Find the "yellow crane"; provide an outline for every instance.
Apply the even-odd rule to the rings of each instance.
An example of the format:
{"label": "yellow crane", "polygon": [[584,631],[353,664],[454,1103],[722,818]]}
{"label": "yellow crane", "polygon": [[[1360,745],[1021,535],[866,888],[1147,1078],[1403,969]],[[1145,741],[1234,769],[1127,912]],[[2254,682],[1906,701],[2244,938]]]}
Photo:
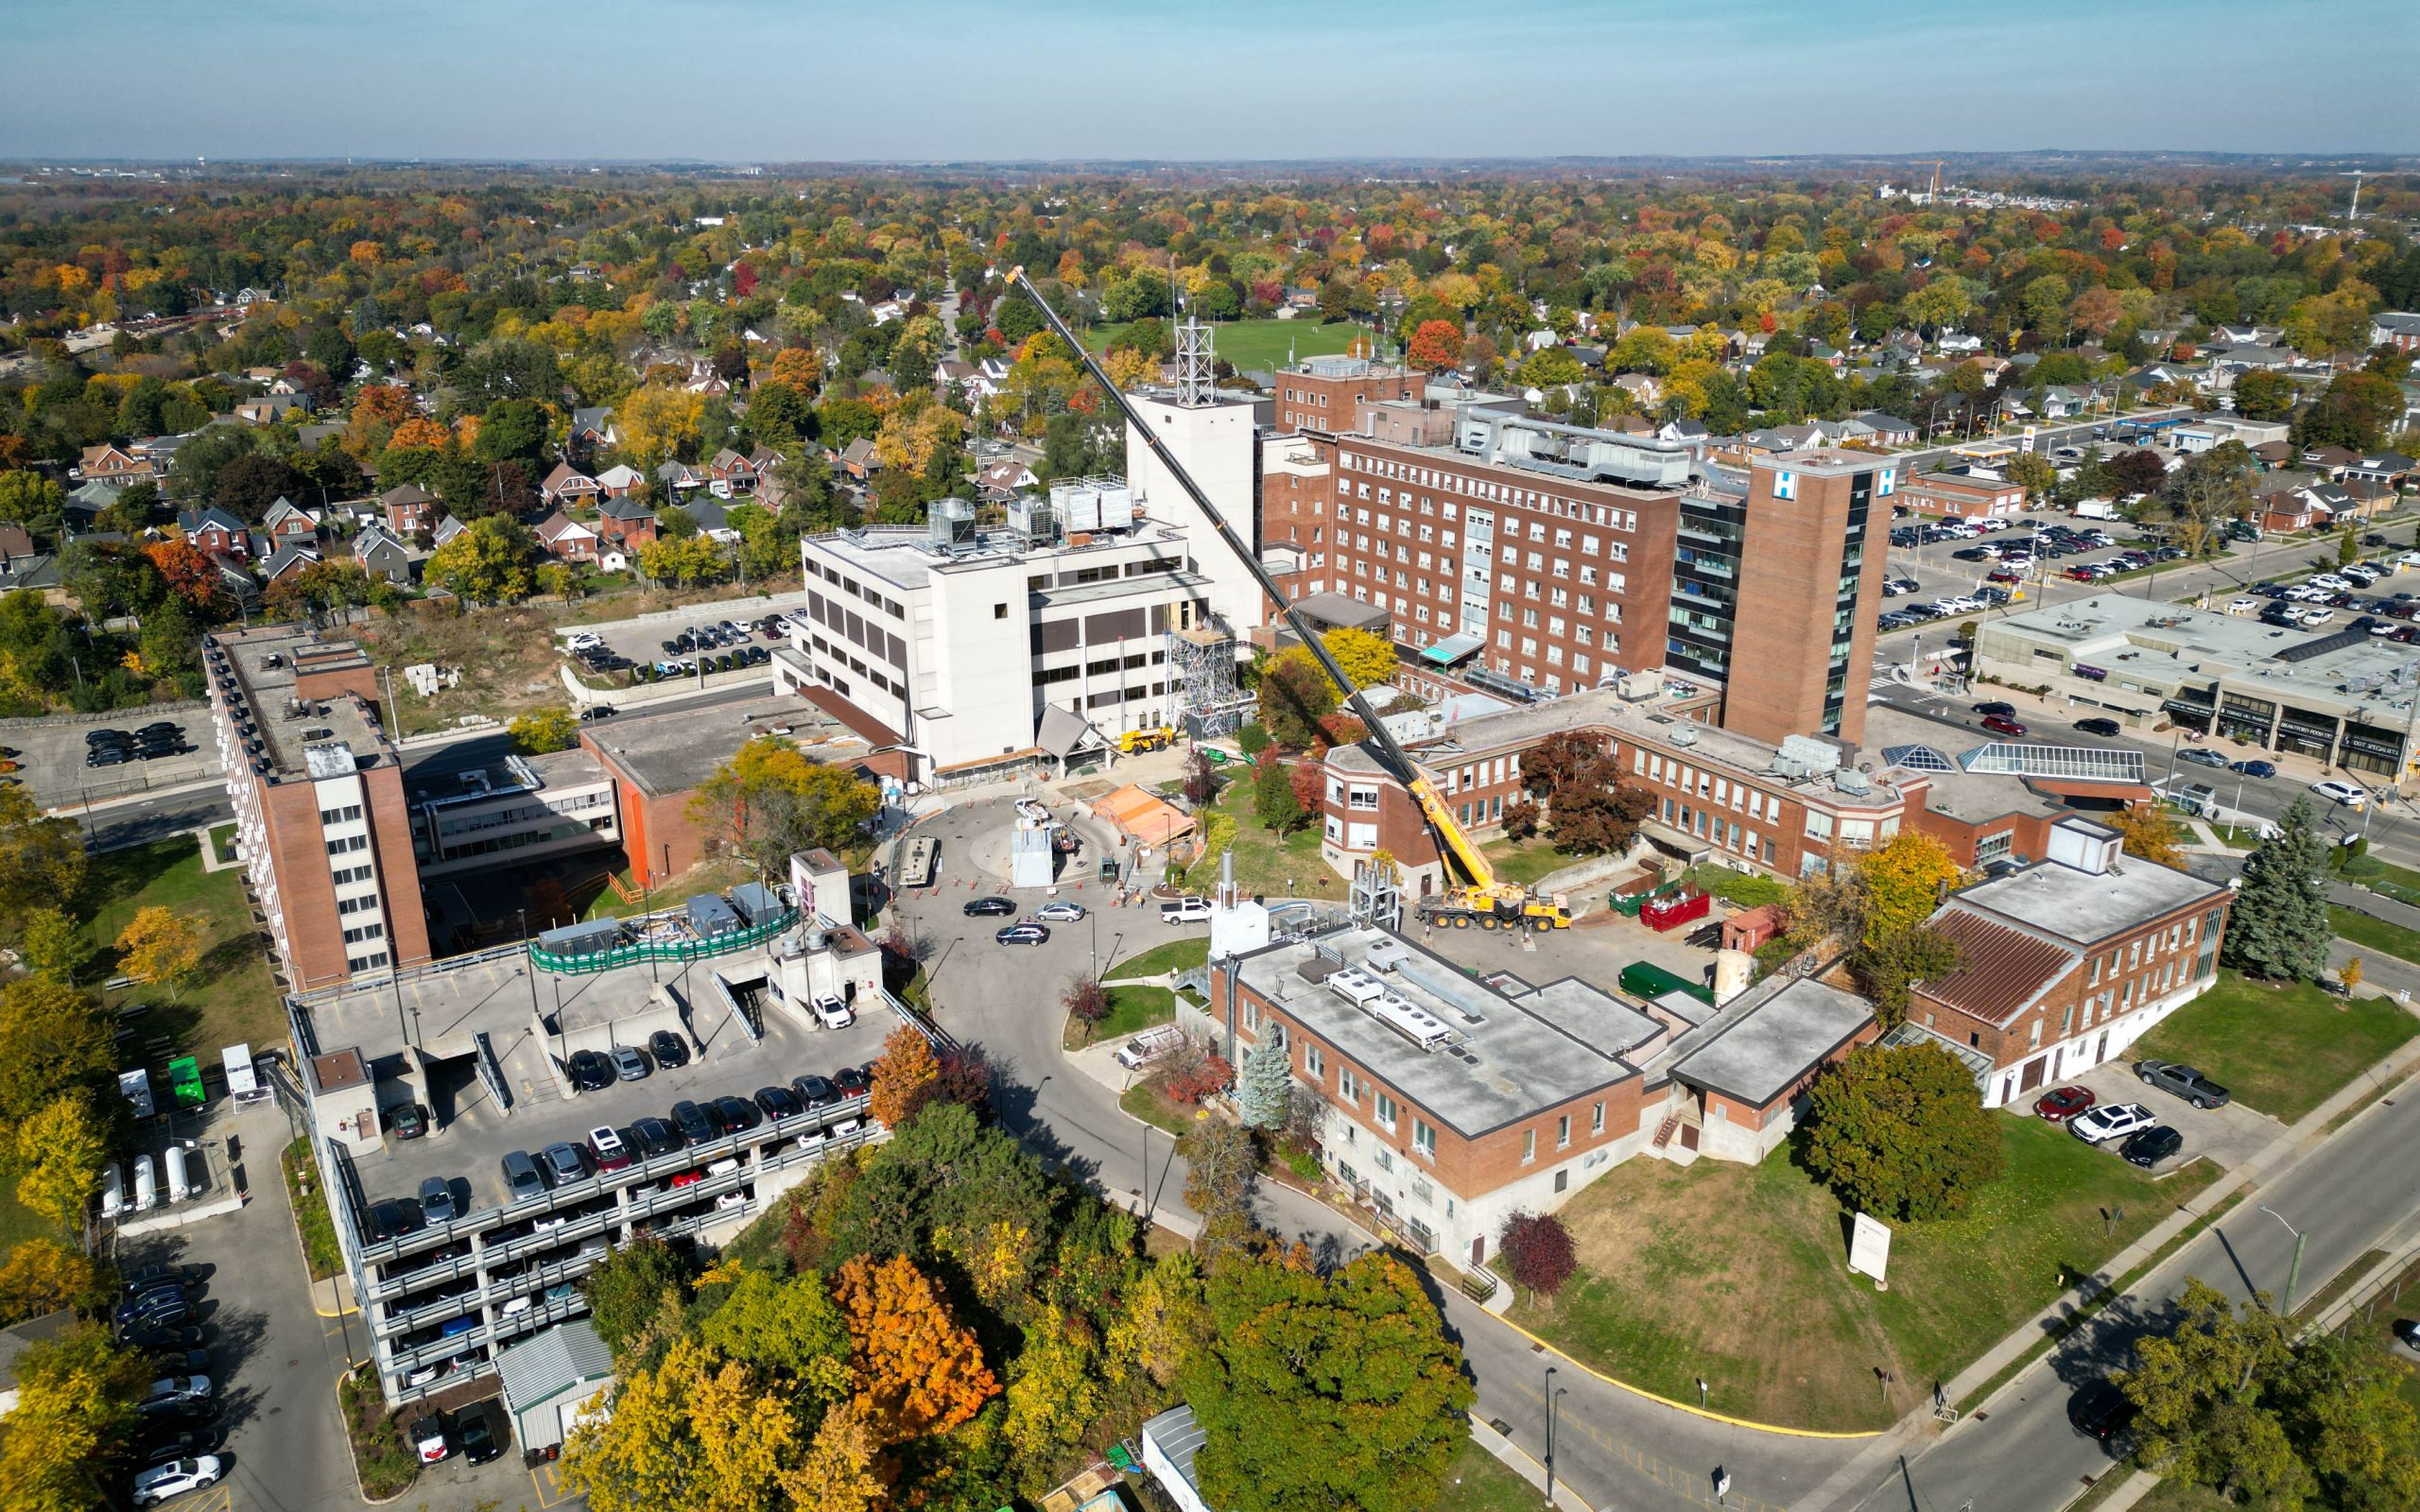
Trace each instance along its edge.
{"label": "yellow crane", "polygon": [[1542,930],[1566,927],[1574,918],[1565,897],[1537,894],[1498,878],[1480,851],[1454,819],[1448,808],[1330,652],[1245,542],[1239,539],[1152,425],[1146,423],[1019,266],[1006,281],[1030,298],[1052,331],[1068,345],[1116,406],[1132,434],[1147,444],[1271,602],[1276,603],[1294,634],[1345,696],[1365,726],[1382,766],[1414,798],[1451,870],[1461,874],[1443,893],[1422,899],[1417,909],[1423,919],[1450,926]]}

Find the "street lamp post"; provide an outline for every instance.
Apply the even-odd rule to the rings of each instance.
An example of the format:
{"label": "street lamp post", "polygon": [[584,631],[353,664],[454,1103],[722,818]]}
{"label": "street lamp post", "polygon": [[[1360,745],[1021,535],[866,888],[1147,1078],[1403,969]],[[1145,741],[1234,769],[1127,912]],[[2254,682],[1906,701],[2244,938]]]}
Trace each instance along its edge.
{"label": "street lamp post", "polygon": [[2290,1318],[2292,1312],[2292,1303],[2307,1244],[2307,1234],[2296,1228],[2273,1210],[2263,1204],[2258,1206],[2258,1211],[2275,1219],[2294,1236],[2295,1246],[2288,1276],[2282,1305],[2280,1309],[2281,1315]]}
{"label": "street lamp post", "polygon": [[1552,1383],[1559,1367],[1550,1365],[1546,1368],[1545,1381],[1547,1410],[1547,1420],[1545,1465],[1546,1474],[1545,1497],[1548,1506],[1552,1505],[1555,1464],[1556,1404],[1558,1393]]}

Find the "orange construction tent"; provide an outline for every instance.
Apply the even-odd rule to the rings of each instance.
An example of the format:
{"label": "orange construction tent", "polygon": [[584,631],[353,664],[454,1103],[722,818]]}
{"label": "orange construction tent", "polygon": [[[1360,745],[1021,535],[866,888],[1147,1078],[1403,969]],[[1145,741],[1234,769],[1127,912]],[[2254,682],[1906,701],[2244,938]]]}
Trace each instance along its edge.
{"label": "orange construction tent", "polygon": [[1117,828],[1121,833],[1148,846],[1161,847],[1194,829],[1194,818],[1135,784],[1129,783],[1094,804],[1095,813]]}

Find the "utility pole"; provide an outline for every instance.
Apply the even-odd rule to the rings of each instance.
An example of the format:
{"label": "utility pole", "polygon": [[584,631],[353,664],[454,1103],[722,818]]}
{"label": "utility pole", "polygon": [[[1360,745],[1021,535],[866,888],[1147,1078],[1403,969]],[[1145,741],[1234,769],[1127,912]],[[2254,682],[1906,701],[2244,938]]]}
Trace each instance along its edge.
{"label": "utility pole", "polygon": [[1555,1464],[1556,1400],[1559,1394],[1553,1384],[1553,1379],[1558,1370],[1558,1366],[1548,1366],[1546,1370],[1545,1381],[1547,1410],[1547,1420],[1545,1465],[1546,1476],[1545,1498],[1548,1505],[1552,1505]]}
{"label": "utility pole", "polygon": [[2307,1234],[2295,1228],[2271,1208],[2262,1203],[2257,1210],[2277,1220],[2295,1239],[2294,1253],[2290,1263],[2282,1304],[2279,1310],[2280,1315],[2290,1320],[2294,1295],[2307,1244]]}

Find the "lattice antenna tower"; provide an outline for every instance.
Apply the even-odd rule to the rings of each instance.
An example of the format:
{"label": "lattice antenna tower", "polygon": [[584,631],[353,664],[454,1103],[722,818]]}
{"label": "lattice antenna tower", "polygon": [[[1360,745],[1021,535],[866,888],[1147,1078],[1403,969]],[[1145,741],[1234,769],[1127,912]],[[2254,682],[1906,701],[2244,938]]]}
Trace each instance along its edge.
{"label": "lattice antenna tower", "polygon": [[1178,403],[1190,408],[1212,404],[1216,398],[1214,333],[1212,328],[1201,325],[1197,316],[1189,311],[1175,331]]}

